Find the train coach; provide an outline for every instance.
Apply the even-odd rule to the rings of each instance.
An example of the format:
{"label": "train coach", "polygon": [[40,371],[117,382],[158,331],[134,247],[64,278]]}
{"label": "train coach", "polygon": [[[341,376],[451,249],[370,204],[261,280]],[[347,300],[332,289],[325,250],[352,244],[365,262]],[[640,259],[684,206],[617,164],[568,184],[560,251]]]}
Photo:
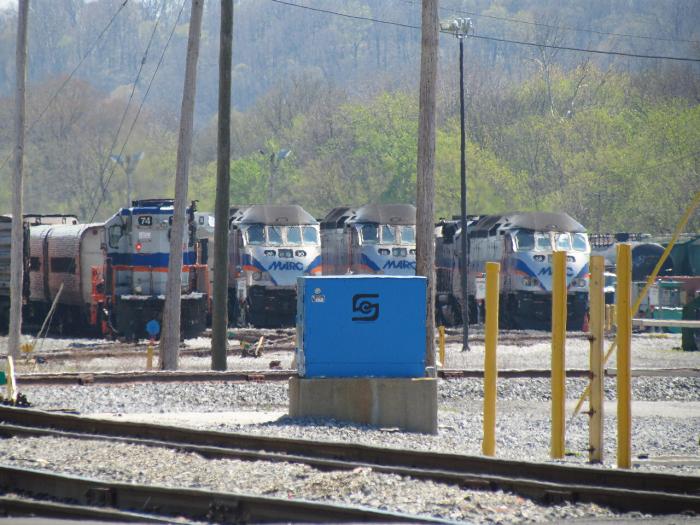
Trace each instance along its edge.
{"label": "train coach", "polygon": [[296,313],[296,278],[303,275],[319,275],[322,270],[318,221],[301,207],[297,205],[252,205],[232,209],[230,213],[229,233],[229,320],[233,325],[278,326],[293,323]]}
{"label": "train coach", "polygon": [[323,274],[328,275],[359,274],[415,275],[416,267],[416,243],[415,238],[416,208],[409,204],[369,204],[356,209],[351,207],[336,207],[321,221],[321,230],[323,261]]}
{"label": "train coach", "polygon": [[[581,330],[587,309],[588,300],[590,244],[585,228],[565,213],[525,212],[475,217],[468,226],[469,265],[468,278],[470,320],[474,320],[475,304],[476,278],[484,274],[486,262],[499,262],[501,266],[500,299],[501,324],[504,328],[527,329],[549,329],[551,325],[552,255],[555,250],[567,251],[567,329]],[[446,324],[455,324],[461,321],[461,306],[463,299],[460,282],[460,243],[461,229],[456,221],[444,221],[437,226],[436,251],[438,255],[437,310]]]}

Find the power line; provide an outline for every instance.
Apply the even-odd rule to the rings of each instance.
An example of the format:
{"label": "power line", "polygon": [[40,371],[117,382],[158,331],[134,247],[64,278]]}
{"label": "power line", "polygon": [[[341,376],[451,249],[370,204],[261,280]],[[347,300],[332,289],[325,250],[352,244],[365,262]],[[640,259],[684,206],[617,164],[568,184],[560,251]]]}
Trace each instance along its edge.
{"label": "power line", "polygon": [[[121,118],[107,157],[105,158],[100,171],[99,178],[101,184],[113,151],[116,146],[124,123],[128,114],[142,71],[147,60],[150,49],[158,27],[163,8],[161,6],[143,56],[140,63],[129,97]],[[112,172],[116,169],[113,164]]]}
{"label": "power line", "polygon": [[[609,32],[585,28],[579,28],[571,26],[560,26],[539,22],[530,21],[516,18],[503,17],[492,15],[482,14],[461,10],[454,8],[447,7],[439,9],[446,11],[477,17],[522,24],[553,29],[569,31],[590,33],[605,36],[611,36],[625,38],[631,38],[647,40],[699,44],[700,42],[696,40],[672,38],[622,33]],[[413,3],[412,0],[402,0],[404,1]]]}
{"label": "power line", "polygon": [[[490,41],[535,47],[556,49],[596,54],[622,56],[637,58],[667,60],[693,62],[700,62],[700,58],[682,57],[659,55],[652,55],[632,53],[616,51],[607,51],[567,46],[561,46],[500,38],[484,35],[472,35],[468,38],[473,38]],[[307,6],[281,0],[268,0],[270,1],[279,4],[342,17],[407,28],[419,30],[420,26],[407,24],[350,14]]]}
{"label": "power line", "polygon": [[[40,113],[27,129],[27,134],[31,132],[36,124],[41,120],[46,112],[69,82],[87,58],[92,52],[103,37],[119,14],[127,4],[129,0],[124,0],[106,25],[95,40],[82,58],[52,96]],[[0,171],[5,166],[12,154],[11,151],[0,166]]]}
{"label": "power line", "polygon": [[[138,120],[151,89],[156,76],[163,62],[165,54],[169,46],[175,31],[176,30],[187,0],[183,0],[180,10],[162,52],[138,109],[119,154],[121,156],[124,152],[127,144]],[[95,217],[98,212],[101,205],[103,203],[107,188],[115,170],[115,166],[113,166],[109,176],[102,190],[99,201],[97,203],[89,222],[93,222]]]}

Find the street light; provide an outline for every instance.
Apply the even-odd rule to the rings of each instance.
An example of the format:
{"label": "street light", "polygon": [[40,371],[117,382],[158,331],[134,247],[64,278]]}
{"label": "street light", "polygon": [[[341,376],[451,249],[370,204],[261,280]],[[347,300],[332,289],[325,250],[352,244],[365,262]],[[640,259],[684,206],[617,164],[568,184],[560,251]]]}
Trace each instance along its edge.
{"label": "street light", "polygon": [[441,32],[453,34],[459,41],[460,101],[461,158],[460,174],[461,186],[460,196],[461,200],[461,256],[460,260],[462,272],[460,272],[462,297],[463,343],[462,351],[469,350],[468,338],[469,328],[468,279],[468,262],[469,258],[468,249],[467,220],[467,196],[466,173],[466,139],[465,118],[464,85],[463,44],[465,38],[473,27],[471,18],[457,18],[440,23]]}
{"label": "street light", "polygon": [[127,207],[131,207],[132,175],[138,163],[144,157],[144,152],[143,151],[128,155],[111,155],[110,160],[119,165],[124,169],[127,179]]}
{"label": "street light", "polygon": [[[270,154],[269,158],[270,162],[270,177],[268,183],[268,196],[267,200],[270,205],[272,202],[274,191],[274,185],[279,165],[281,161],[289,157],[292,152],[290,149],[281,149],[274,153]],[[261,154],[266,154],[261,149]]]}

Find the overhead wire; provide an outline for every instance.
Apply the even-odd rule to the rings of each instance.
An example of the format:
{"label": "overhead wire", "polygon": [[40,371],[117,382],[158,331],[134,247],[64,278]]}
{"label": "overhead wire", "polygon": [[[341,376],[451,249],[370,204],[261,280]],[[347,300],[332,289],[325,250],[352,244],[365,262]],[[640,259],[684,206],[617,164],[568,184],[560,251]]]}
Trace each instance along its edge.
{"label": "overhead wire", "polygon": [[[54,102],[62,91],[71,80],[75,74],[95,48],[100,41],[109,29],[117,17],[127,4],[129,0],[124,0],[119,6],[117,10],[112,16],[105,27],[101,31],[98,36],[68,76],[50,98],[38,116],[33,121],[27,129],[26,134],[30,133],[38,122],[42,119],[44,115]],[[12,150],[0,165],[0,170],[2,170],[12,155]]]}
{"label": "overhead wire", "polygon": [[[159,60],[153,73],[133,121],[132,122],[119,154],[122,155],[124,151],[141,113],[151,89],[156,76],[164,60],[165,54],[171,42],[173,36],[176,30],[187,0],[183,0],[180,10],[161,54]],[[104,199],[108,185],[114,173],[114,166],[103,188],[99,199],[91,216],[90,222],[92,223]]]}
{"label": "overhead wire", "polygon": [[[604,55],[623,56],[635,58],[679,61],[696,62],[700,62],[700,58],[671,56],[663,55],[654,55],[616,51],[609,51],[569,46],[561,46],[552,44],[540,43],[494,37],[485,35],[469,34],[468,38],[534,47],[555,49]],[[274,3],[347,18],[368,21],[375,23],[420,30],[420,26],[378,19],[370,17],[355,15],[293,3],[283,0],[268,0]],[[452,34],[442,30],[441,33],[448,34]]]}
{"label": "overhead wire", "polygon": [[[559,30],[568,31],[590,33],[605,36],[611,36],[621,38],[630,38],[657,41],[662,41],[684,43],[700,44],[698,40],[665,37],[633,34],[629,33],[620,33],[603,31],[586,28],[581,28],[570,26],[563,26],[514,18],[472,12],[450,7],[440,7],[441,10],[459,14],[464,14],[475,17],[484,18],[513,23],[516,23]],[[413,3],[413,0],[402,0],[407,3],[409,2]]]}
{"label": "overhead wire", "polygon": [[[164,4],[162,4],[155,21],[152,31],[142,58],[126,105],[123,112],[108,154],[104,161],[100,170],[99,179],[101,185],[108,165],[118,141],[123,126],[128,114],[142,71],[147,60],[150,49],[157,30],[164,7]],[[115,167],[113,163],[112,168],[112,173]],[[94,200],[96,195],[90,200]],[[94,192],[96,194],[99,189]],[[92,217],[94,220],[94,212]],[[111,179],[111,173],[109,179]]]}

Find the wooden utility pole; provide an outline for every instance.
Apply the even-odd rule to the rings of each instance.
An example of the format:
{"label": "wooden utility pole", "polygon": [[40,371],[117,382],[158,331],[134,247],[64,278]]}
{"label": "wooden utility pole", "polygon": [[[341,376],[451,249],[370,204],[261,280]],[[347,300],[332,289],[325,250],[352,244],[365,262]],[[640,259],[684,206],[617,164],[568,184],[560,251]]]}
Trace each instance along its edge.
{"label": "wooden utility pole", "polygon": [[183,95],[177,156],[175,190],[175,199],[171,232],[166,295],[163,316],[163,327],[160,344],[160,356],[161,368],[165,370],[174,370],[178,369],[180,333],[181,287],[183,252],[188,185],[188,173],[192,141],[193,119],[196,85],[196,75],[204,0],[192,0]]}
{"label": "wooden utility pole", "polygon": [[221,16],[219,62],[219,97],[218,120],[217,179],[215,207],[214,256],[214,274],[211,353],[213,370],[226,370],[227,366],[228,270],[228,228],[230,197],[230,139],[231,83],[233,20],[233,0],[221,0]]}
{"label": "wooden utility pole", "polygon": [[28,0],[20,0],[18,7],[18,23],[16,49],[16,102],[15,128],[16,134],[15,167],[11,185],[12,197],[11,254],[10,285],[10,316],[8,346],[8,355],[17,358],[20,354],[19,346],[21,331],[24,252],[23,225],[23,172],[26,98],[25,89],[26,79]]}
{"label": "wooden utility pole", "polygon": [[438,0],[422,0],[422,22],[419,127],[417,159],[417,220],[416,243],[416,274],[428,277],[426,331],[426,348],[425,361],[426,367],[435,367],[434,335],[435,327],[435,259],[434,236],[434,167],[436,116],[435,117],[439,27],[438,22]]}

